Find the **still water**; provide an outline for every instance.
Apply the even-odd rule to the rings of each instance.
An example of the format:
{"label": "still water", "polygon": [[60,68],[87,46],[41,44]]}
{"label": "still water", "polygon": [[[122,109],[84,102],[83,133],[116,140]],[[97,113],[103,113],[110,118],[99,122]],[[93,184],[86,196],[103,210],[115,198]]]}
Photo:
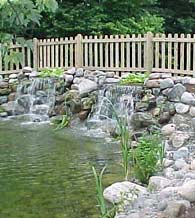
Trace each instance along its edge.
{"label": "still water", "polygon": [[19,121],[13,120],[7,121],[0,121],[0,218],[95,218],[99,217],[96,205],[94,179],[92,174],[91,165],[95,165],[97,169],[101,169],[104,165],[108,165],[104,179],[104,185],[106,186],[116,181],[120,180],[121,169],[118,151],[120,147],[113,143],[106,143],[104,139],[96,139],[84,136],[76,130],[66,129],[56,131],[48,124],[21,124]]}

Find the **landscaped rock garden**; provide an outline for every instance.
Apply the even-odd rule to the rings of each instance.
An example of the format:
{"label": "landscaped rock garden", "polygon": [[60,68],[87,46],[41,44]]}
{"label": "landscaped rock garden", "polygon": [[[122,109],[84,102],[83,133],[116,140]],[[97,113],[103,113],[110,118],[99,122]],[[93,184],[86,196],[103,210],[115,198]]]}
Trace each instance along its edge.
{"label": "landscaped rock garden", "polygon": [[[170,74],[166,73],[151,73],[139,92],[139,98],[135,99],[134,106],[135,110],[131,117],[132,137],[132,143],[136,148],[137,140],[143,132],[150,132],[157,130],[161,132],[163,141],[165,145],[165,157],[163,161],[163,168],[154,175],[150,177],[147,185],[139,183],[136,181],[128,181],[116,183],[105,189],[104,194],[105,198],[112,203],[120,205],[117,213],[116,218],[137,218],[141,217],[150,218],[164,218],[191,218],[195,217],[195,120],[195,79],[188,77],[174,77]],[[59,76],[53,79],[56,88],[55,93],[55,104],[48,116],[64,115],[69,110],[75,117],[79,117],[82,121],[86,119],[91,111],[92,106],[97,102],[98,90],[109,84],[118,84],[121,80],[112,72],[90,71],[72,68],[64,72]],[[20,74],[12,74],[4,78],[0,75],[0,117],[6,117],[13,114],[13,109],[15,101],[17,97],[17,87],[21,82],[29,84],[33,80],[40,77],[39,73],[35,72],[30,67],[25,67]],[[21,105],[20,110],[14,111],[17,115],[25,112]]]}
{"label": "landscaped rock garden", "polygon": [[[154,126],[161,131],[165,145],[165,157],[163,161],[163,168],[154,175],[150,177],[147,185],[127,181],[116,183],[105,189],[104,196],[108,201],[120,205],[116,217],[119,218],[138,218],[142,217],[147,218],[195,218],[195,138],[195,112],[194,114],[195,97],[194,93],[195,87],[195,79],[186,77],[173,77],[169,74],[158,73],[154,73],[150,75],[143,88],[144,92],[141,100],[135,104],[135,112],[132,116],[132,126],[137,133],[145,130],[150,131]],[[132,144],[136,145],[136,141]]]}

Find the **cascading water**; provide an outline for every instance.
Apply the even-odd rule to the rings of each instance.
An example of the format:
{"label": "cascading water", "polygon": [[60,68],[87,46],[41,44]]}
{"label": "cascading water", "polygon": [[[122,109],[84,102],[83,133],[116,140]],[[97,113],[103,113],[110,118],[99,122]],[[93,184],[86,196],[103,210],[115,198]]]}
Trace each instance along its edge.
{"label": "cascading water", "polygon": [[52,79],[48,78],[37,78],[33,79],[29,82],[21,82],[17,88],[17,92],[16,96],[15,105],[14,109],[13,114],[17,115],[26,114],[29,116],[31,121],[38,121],[36,122],[44,121],[48,120],[49,116],[49,114],[53,108],[55,104],[55,87],[54,82]]}
{"label": "cascading water", "polygon": [[112,129],[116,128],[117,124],[115,113],[120,117],[124,117],[127,121],[127,123],[130,123],[131,115],[133,114],[134,108],[134,101],[136,97],[135,94],[137,87],[133,86],[110,85],[99,91],[98,99],[97,102],[92,111],[90,118],[88,119],[87,126],[90,129],[100,129],[104,131],[102,132],[107,132],[111,133]]}

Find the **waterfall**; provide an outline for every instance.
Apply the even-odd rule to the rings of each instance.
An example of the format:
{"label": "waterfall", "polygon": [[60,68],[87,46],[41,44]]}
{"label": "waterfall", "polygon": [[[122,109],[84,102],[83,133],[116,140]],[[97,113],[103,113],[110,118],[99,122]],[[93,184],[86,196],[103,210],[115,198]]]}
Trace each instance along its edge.
{"label": "waterfall", "polygon": [[54,82],[52,79],[48,78],[36,78],[30,81],[25,81],[20,83],[17,88],[17,92],[16,96],[15,105],[13,110],[13,114],[17,115],[26,114],[31,118],[31,121],[43,121],[48,120],[50,114],[55,104],[55,87]]}
{"label": "waterfall", "polygon": [[116,128],[117,124],[116,117],[114,113],[116,112],[118,117],[124,117],[127,121],[127,123],[130,123],[130,120],[132,115],[134,111],[134,101],[136,98],[136,91],[137,87],[133,86],[110,85],[99,91],[98,99],[96,104],[93,108],[90,116],[87,122],[87,125],[88,129],[97,129],[101,128],[104,132],[108,132],[112,131],[112,129]]}

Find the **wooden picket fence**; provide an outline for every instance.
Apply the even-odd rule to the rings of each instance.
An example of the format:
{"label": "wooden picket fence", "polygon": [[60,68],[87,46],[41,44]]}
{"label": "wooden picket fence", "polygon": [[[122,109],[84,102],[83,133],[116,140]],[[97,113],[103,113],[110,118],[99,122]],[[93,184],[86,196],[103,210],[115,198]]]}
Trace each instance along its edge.
{"label": "wooden picket fence", "polygon": [[85,69],[92,70],[114,71],[118,75],[127,72],[160,72],[171,73],[175,75],[193,75],[195,72],[195,35],[161,34],[153,35],[151,32],[144,35],[130,35],[90,36],[83,36],[79,34],[75,37],[56,38],[46,39],[33,39],[33,49],[16,45],[10,45],[10,51],[15,51],[22,52],[23,56],[23,62],[17,65],[13,64],[8,64],[6,65],[0,52],[0,74],[9,74],[13,72],[18,72],[25,66],[31,66],[36,70],[40,70],[46,68],[61,68],[68,69],[72,67],[81,67]]}

